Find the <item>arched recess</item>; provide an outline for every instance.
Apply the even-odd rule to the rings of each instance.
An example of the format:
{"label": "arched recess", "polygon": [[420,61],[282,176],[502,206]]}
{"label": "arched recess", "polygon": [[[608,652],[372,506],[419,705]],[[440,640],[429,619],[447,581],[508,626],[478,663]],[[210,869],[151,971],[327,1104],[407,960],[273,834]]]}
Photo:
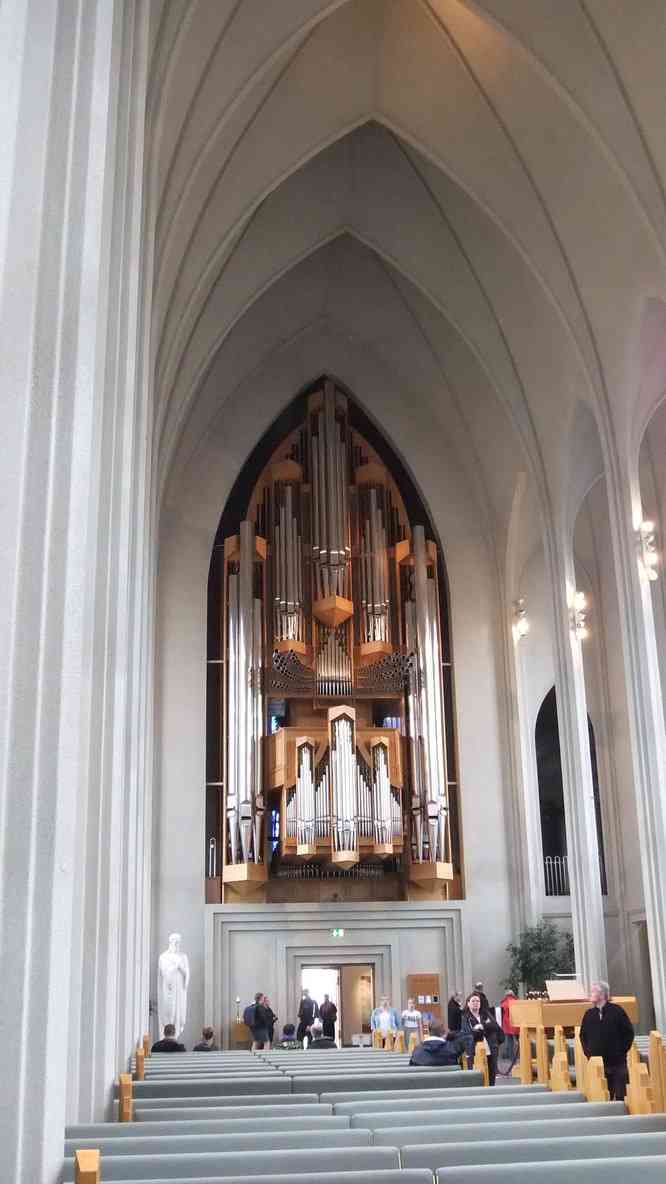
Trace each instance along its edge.
{"label": "arched recess", "polygon": [[505,946],[512,933],[511,847],[506,824],[506,771],[501,719],[505,700],[495,633],[496,587],[486,525],[459,440],[464,442],[446,383],[427,350],[419,355],[415,344],[422,340],[399,305],[387,305],[379,289],[373,290],[372,314],[383,318],[381,341],[362,331],[365,286],[358,290],[349,266],[341,274],[348,286],[346,304],[340,287],[340,314],[356,318],[356,336],[335,313],[289,332],[257,356],[256,327],[261,324],[282,328],[284,315],[294,316],[300,303],[276,288],[240,324],[211,374],[211,394],[217,389],[217,405],[170,490],[161,513],[157,653],[158,700],[157,789],[154,818],[155,900],[153,929],[157,954],[164,934],[176,928],[186,938],[192,966],[192,1036],[203,1017],[204,948],[202,919],[205,752],[206,588],[211,552],[221,512],[237,476],[258,439],[298,391],[324,370],[356,394],[366,412],[396,444],[402,462],[411,470],[430,511],[447,560],[453,645],[456,656],[456,707],[460,780],[475,790],[460,798],[465,848],[465,928],[470,951],[478,949],[488,978],[499,983],[504,972]]}
{"label": "arched recess", "polygon": [[[565,824],[562,773],[555,687],[551,687],[540,706],[535,725],[535,743],[546,896],[569,896],[569,879],[567,861],[567,841]],[[588,714],[588,727],[598,841],[599,846],[601,887],[604,895],[608,893],[595,736],[593,724]]]}
{"label": "arched recess", "polygon": [[[228,667],[233,658],[228,625],[228,553],[245,520],[254,519],[269,548],[263,570],[265,615],[261,647],[263,788],[261,840],[252,857],[265,868],[265,886],[251,890],[268,903],[320,900],[324,881],[336,881],[335,897],[347,900],[350,876],[353,899],[440,899],[464,899],[464,871],[459,791],[453,660],[448,583],[445,558],[434,521],[412,476],[387,437],[342,382],[323,374],[294,397],[259,439],[238,474],[224,506],[214,540],[208,577],[207,642],[205,847],[208,901],[236,899],[236,882],[227,885],[221,873],[229,860],[229,751],[233,746]],[[273,740],[289,745],[289,731],[312,731],[338,701],[352,707],[357,728],[371,728],[353,759],[363,761],[362,751],[393,733],[403,755],[391,754],[401,772],[394,794],[393,842],[378,842],[377,787],[368,782],[365,818],[361,784],[352,814],[359,825],[355,866],[335,868],[327,832],[313,833],[308,853],[289,845],[289,801],[296,812],[300,791],[277,790],[269,775]],[[414,804],[428,788],[410,761],[414,682],[390,674],[388,664],[408,655],[410,632],[401,598],[410,568],[398,569],[398,551],[413,557],[410,540],[421,526],[436,567],[437,603],[432,621],[438,655],[435,697],[441,694],[444,825],[443,847],[453,867],[444,884],[413,874],[421,858]],[[344,595],[354,598],[352,620],[337,627],[349,646],[349,684],[339,665],[326,668],[323,688],[318,675],[316,610],[309,589],[317,571],[307,539],[315,539],[316,473],[311,467],[308,434],[312,410],[328,398],[343,417],[352,482],[348,487],[351,554]],[[292,530],[275,507],[286,487],[294,516]],[[295,594],[298,607],[287,613],[265,606],[280,602],[279,584],[288,598]],[[291,686],[280,665],[284,653],[299,672]],[[293,649],[270,650],[274,630],[287,623],[286,640],[272,643]],[[378,584],[384,605],[379,616],[372,613]],[[333,785],[321,793],[333,810]],[[312,663],[312,685],[300,686]],[[364,660],[363,650],[385,647]],[[418,654],[418,658],[419,681],[425,669]],[[330,531],[330,509],[322,515]]]}

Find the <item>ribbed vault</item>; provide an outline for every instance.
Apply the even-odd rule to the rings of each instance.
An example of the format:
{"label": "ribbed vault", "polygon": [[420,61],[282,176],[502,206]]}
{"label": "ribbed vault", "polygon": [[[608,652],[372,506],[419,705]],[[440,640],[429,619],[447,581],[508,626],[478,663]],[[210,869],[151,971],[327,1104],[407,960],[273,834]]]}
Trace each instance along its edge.
{"label": "ribbed vault", "polygon": [[[466,452],[494,524],[505,522],[518,468],[530,470],[536,495],[565,511],[566,451],[576,406],[590,405],[606,451],[628,440],[637,389],[641,326],[646,296],[664,297],[666,223],[663,152],[645,84],[634,102],[637,58],[659,67],[648,43],[658,35],[654,5],[644,24],[640,0],[629,15],[618,0],[576,0],[558,5],[520,0],[355,0],[333,4],[304,0],[269,6],[259,0],[202,0],[155,6],[149,112],[149,214],[155,233],[152,335],[161,484],[185,465],[223,399],[224,382],[212,394],[209,377],[221,350],[228,361],[253,306],[274,286],[283,336],[264,318],[254,318],[246,370],[304,330],[299,314],[339,327],[353,306],[355,339],[377,349],[377,308],[392,296],[403,313],[391,321],[405,372],[417,373],[426,352],[440,378],[427,388],[444,413],[443,431],[473,432]],[[498,450],[485,459],[480,438],[493,399],[507,417],[512,474],[498,474]],[[352,277],[363,253],[349,248],[352,238],[375,257],[367,302],[355,299]],[[319,275],[317,299],[306,296],[316,271]],[[334,288],[336,314],[325,313]],[[415,409],[424,394],[412,386]]]}

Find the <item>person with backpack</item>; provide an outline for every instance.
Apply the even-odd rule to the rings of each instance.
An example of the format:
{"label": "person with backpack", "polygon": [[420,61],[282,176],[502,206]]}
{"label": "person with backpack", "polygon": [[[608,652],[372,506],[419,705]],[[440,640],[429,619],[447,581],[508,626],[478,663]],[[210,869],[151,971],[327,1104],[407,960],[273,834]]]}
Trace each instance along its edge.
{"label": "person with backpack", "polygon": [[252,1037],[252,1051],[258,1051],[269,1047],[269,1018],[268,1011],[264,1004],[265,995],[261,992],[256,992],[254,1004],[249,1004],[245,1009],[243,1015],[243,1021],[250,1030]]}

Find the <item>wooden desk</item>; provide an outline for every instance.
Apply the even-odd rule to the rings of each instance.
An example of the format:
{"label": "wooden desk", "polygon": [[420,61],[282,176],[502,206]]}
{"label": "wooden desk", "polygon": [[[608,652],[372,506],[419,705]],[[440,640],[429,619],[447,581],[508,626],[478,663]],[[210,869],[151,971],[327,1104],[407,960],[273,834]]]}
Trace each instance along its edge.
{"label": "wooden desk", "polygon": [[251,1048],[252,1042],[252,1035],[249,1028],[242,1022],[233,1021],[231,1024],[230,1039],[230,1049],[247,1049]]}
{"label": "wooden desk", "polygon": [[[517,1027],[525,1026],[532,1030],[541,1025],[547,1028],[553,1028],[557,1025],[573,1028],[580,1025],[584,1013],[591,1005],[589,1000],[555,1001],[534,1000],[517,1000],[509,1006],[511,1023]],[[612,1001],[622,1006],[634,1025],[638,1022],[639,1015],[636,997],[630,996],[613,996]]]}

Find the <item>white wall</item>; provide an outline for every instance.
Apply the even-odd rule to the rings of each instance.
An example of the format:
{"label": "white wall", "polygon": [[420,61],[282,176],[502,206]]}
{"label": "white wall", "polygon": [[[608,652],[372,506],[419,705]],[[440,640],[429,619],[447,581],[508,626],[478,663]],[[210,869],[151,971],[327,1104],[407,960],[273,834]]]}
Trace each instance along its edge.
{"label": "white wall", "polygon": [[[448,903],[361,903],[206,906],[206,968],[205,1015],[227,1044],[236,1013],[236,997],[241,998],[240,1011],[260,989],[268,994],[282,1022],[295,1021],[301,992],[301,967],[305,964],[371,964],[374,972],[375,999],[386,993],[400,1012],[407,1002],[407,975],[421,972],[439,974],[442,1004],[461,982],[472,982],[474,974],[467,947],[465,918],[469,907],[463,902]],[[344,927],[344,938],[332,937],[333,927]],[[495,995],[494,983],[487,988]]]}

